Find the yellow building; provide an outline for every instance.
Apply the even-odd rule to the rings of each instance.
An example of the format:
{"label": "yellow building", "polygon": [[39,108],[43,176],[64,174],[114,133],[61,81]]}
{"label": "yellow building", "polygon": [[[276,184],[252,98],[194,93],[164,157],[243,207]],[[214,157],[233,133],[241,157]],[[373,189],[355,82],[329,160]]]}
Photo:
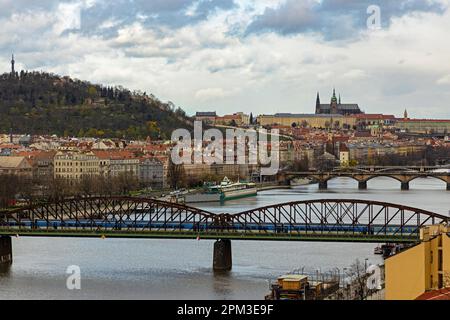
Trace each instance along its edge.
{"label": "yellow building", "polygon": [[450,238],[448,234],[450,230],[447,226],[441,225],[436,225],[423,228],[421,231],[421,243],[415,246],[388,258],[385,262],[385,294],[386,300],[413,300],[428,291],[450,287]]}
{"label": "yellow building", "polygon": [[396,126],[399,129],[411,133],[425,133],[423,134],[431,133],[435,133],[446,134],[450,132],[450,120],[440,119],[404,119],[397,121]]}
{"label": "yellow building", "polygon": [[100,160],[94,153],[90,152],[63,151],[59,151],[54,158],[54,170],[55,178],[75,179],[80,179],[85,176],[92,176],[100,174]]}
{"label": "yellow building", "polygon": [[273,126],[271,125],[291,126],[294,124],[299,127],[301,126],[305,127],[318,128],[342,128],[345,124],[349,127],[353,127],[356,123],[356,118],[339,114],[299,114],[283,113],[279,113],[274,115],[262,115],[258,117],[258,123],[262,126]]}

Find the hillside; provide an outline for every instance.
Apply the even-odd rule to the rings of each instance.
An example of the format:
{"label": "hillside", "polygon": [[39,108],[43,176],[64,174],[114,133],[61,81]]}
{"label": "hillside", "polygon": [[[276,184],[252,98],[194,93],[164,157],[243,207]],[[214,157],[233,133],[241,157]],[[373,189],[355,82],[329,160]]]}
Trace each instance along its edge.
{"label": "hillside", "polygon": [[108,87],[47,73],[23,71],[13,77],[9,74],[0,75],[0,132],[9,132],[10,128],[17,133],[40,134],[54,134],[66,136],[79,136],[102,137],[136,139],[150,137],[154,139],[161,138],[170,138],[172,130],[179,128],[191,128],[191,121],[186,115],[184,111],[170,103],[163,103],[153,96],[138,92],[132,92],[121,87]]}

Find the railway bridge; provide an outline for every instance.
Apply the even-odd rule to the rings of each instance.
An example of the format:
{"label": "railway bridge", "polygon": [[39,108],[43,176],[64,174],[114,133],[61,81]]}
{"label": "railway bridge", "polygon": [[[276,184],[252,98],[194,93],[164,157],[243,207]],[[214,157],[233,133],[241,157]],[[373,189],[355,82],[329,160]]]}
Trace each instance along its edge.
{"label": "railway bridge", "polygon": [[231,240],[282,241],[304,241],[379,242],[413,243],[419,241],[420,229],[426,225],[446,223],[450,220],[447,216],[421,209],[402,205],[375,201],[350,199],[325,199],[300,201],[278,204],[254,209],[235,214],[217,214],[185,205],[160,201],[148,198],[126,197],[94,197],[90,198],[76,198],[0,211],[0,264],[9,266],[12,262],[11,236],[42,237],[143,238],[180,239],[206,239],[215,240],[213,266],[215,270],[230,270],[232,265],[231,250]]}
{"label": "railway bridge", "polygon": [[284,172],[280,174],[279,179],[286,182],[298,177],[309,178],[319,183],[319,189],[328,189],[328,181],[338,177],[346,177],[351,178],[357,181],[359,189],[367,189],[367,183],[372,179],[379,177],[387,177],[392,178],[400,182],[402,190],[409,190],[411,181],[420,178],[433,178],[438,179],[446,183],[446,189],[450,191],[450,166],[442,166],[438,167],[432,166],[425,166],[419,167],[415,166],[397,167],[361,166],[362,167],[346,168],[336,168],[332,170],[320,171],[293,172],[291,171]]}

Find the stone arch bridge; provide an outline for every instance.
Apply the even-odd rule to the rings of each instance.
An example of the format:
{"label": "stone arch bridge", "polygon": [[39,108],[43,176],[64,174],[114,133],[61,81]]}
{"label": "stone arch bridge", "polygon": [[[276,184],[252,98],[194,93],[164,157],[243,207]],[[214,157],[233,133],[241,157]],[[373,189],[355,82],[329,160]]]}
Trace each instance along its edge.
{"label": "stone arch bridge", "polygon": [[382,167],[370,166],[366,167],[344,168],[339,168],[327,171],[291,172],[293,171],[282,172],[279,176],[280,181],[288,182],[293,179],[299,177],[311,179],[319,183],[319,189],[327,189],[329,181],[335,178],[342,177],[352,178],[358,182],[359,189],[367,189],[367,183],[372,179],[379,177],[388,177],[397,180],[400,184],[402,190],[409,190],[411,181],[420,178],[434,178],[442,181],[446,183],[446,189],[450,191],[450,166],[438,167],[417,167],[413,166],[405,167]]}

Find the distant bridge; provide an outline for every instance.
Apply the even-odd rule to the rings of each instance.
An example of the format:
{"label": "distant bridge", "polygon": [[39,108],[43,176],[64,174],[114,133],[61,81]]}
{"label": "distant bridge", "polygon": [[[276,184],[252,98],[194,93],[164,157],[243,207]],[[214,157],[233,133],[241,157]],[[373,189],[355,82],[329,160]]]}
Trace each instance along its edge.
{"label": "distant bridge", "polygon": [[[298,177],[310,178],[319,183],[319,189],[327,189],[329,181],[335,178],[342,177],[346,177],[351,178],[357,181],[359,189],[367,189],[367,182],[373,178],[382,177],[387,177],[392,178],[400,182],[402,190],[409,190],[410,182],[419,178],[426,178],[430,177],[438,179],[446,183],[446,189],[450,191],[450,166],[404,166],[400,167],[394,166],[390,166],[386,167],[382,166],[359,166],[361,167],[347,168],[337,168],[332,170],[322,171],[313,171],[299,172],[287,171],[279,175],[279,180],[289,181]],[[437,171],[440,169],[444,169],[444,171]]]}
{"label": "distant bridge", "polygon": [[378,172],[401,171],[408,171],[425,172],[441,170],[450,170],[450,165],[434,166],[380,166],[360,165],[362,166],[357,166],[345,169],[346,168],[336,168],[335,170],[339,171],[351,169],[352,170],[366,172]]}
{"label": "distant bridge", "polygon": [[311,200],[292,202],[258,208],[235,214],[217,214],[184,205],[143,198],[125,197],[96,197],[92,198],[69,199],[58,202],[36,205],[0,212],[0,235],[4,236],[0,242],[0,261],[8,261],[5,257],[9,254],[12,262],[12,250],[10,250],[10,236],[87,237],[140,238],[216,239],[214,254],[214,265],[216,269],[231,269],[231,240],[343,241],[372,242],[417,242],[419,238],[420,228],[431,224],[448,223],[449,217],[421,209],[400,205],[375,201],[343,199]]}

